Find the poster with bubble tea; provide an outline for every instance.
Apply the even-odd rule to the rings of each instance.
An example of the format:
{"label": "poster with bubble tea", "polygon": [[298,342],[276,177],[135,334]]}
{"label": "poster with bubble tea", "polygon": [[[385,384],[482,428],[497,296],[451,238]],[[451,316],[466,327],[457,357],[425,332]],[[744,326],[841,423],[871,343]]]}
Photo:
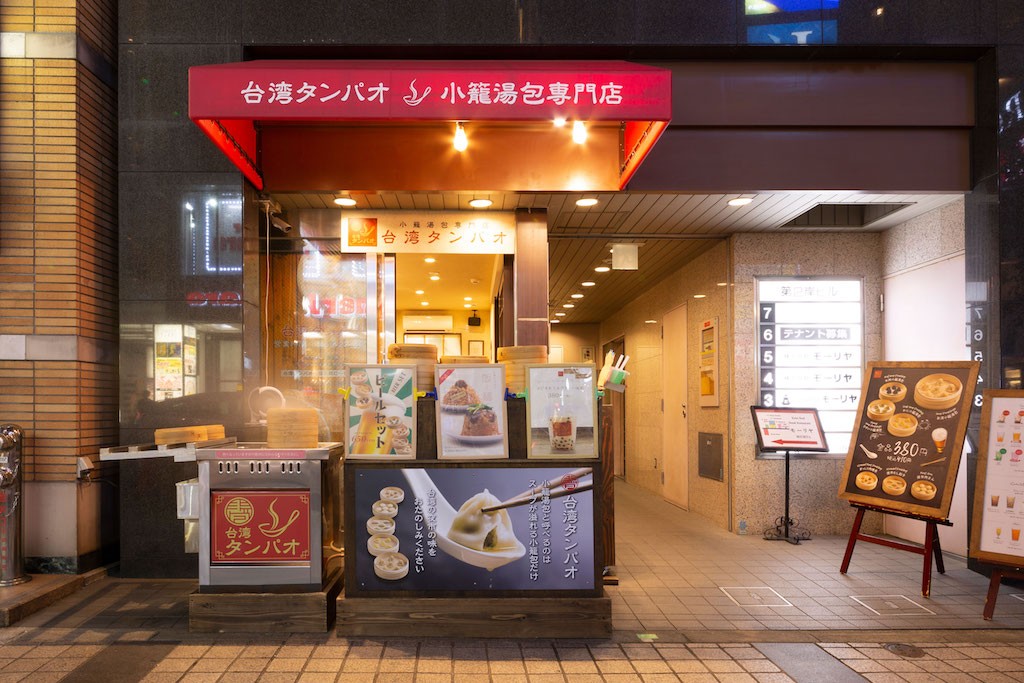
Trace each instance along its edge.
{"label": "poster with bubble tea", "polygon": [[1024,390],[988,390],[983,393],[982,421],[977,464],[970,545],[971,556],[984,561],[1024,567],[1024,476]]}

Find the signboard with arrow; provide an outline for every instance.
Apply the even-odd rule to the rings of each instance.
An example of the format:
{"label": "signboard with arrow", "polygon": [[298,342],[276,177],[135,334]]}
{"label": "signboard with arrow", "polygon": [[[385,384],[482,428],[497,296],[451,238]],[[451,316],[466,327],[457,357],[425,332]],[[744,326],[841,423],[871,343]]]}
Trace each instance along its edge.
{"label": "signboard with arrow", "polygon": [[827,452],[828,448],[816,408],[787,408],[750,406],[757,433],[759,451],[798,451]]}

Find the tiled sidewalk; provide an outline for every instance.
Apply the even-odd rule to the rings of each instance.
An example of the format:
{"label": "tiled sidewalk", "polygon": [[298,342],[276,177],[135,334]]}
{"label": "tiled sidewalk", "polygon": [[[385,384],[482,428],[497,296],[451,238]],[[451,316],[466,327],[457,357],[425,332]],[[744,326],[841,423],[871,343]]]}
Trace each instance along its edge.
{"label": "tiled sidewalk", "polygon": [[103,579],[0,632],[0,681],[91,683],[131,681],[199,683],[328,681],[445,683],[491,681],[546,683],[667,681],[796,683],[1024,681],[1024,602],[1013,596],[1023,592],[1004,586],[993,622],[980,618],[987,582],[951,555],[946,557],[947,575],[935,575],[932,599],[920,598],[921,556],[859,543],[849,576],[837,573],[846,538],[821,538],[796,546],[731,535],[622,483],[617,487],[618,586],[607,589],[613,600],[614,635],[610,640],[345,639],[331,633],[295,636],[268,633],[256,636],[192,634],[187,631],[187,596],[195,587],[194,581]]}

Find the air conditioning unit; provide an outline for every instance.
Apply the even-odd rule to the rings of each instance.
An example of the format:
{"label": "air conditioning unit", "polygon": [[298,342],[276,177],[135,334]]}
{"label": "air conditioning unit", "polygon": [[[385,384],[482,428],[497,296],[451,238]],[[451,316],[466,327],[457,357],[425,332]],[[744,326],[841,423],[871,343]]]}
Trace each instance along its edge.
{"label": "air conditioning unit", "polygon": [[420,331],[428,331],[437,332],[452,331],[454,324],[453,316],[449,315],[403,315],[403,327],[407,332]]}

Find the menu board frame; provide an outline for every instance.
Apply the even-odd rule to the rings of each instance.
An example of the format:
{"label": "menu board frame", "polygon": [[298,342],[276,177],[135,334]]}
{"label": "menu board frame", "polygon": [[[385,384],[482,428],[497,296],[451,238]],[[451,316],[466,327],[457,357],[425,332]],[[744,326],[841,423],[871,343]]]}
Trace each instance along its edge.
{"label": "menu board frame", "polygon": [[[345,424],[345,458],[369,460],[414,460],[416,456],[416,379],[415,366],[402,365],[352,364],[345,366],[346,383],[349,387]],[[388,430],[384,437],[384,445],[376,452],[359,452],[361,448],[355,448],[355,440],[363,436],[371,423],[367,417],[372,414],[378,429]],[[392,430],[404,428],[410,432],[401,439],[409,438],[407,444],[397,449],[395,440],[399,435]],[[399,424],[393,425],[388,421],[396,418]],[[392,389],[392,383],[399,381],[399,386]],[[361,382],[359,372],[365,376]],[[373,404],[365,404],[369,398]]]}
{"label": "menu board frame", "polygon": [[[505,398],[505,369],[503,365],[489,364],[440,364],[435,367],[435,385],[437,390],[436,413],[437,453],[440,460],[508,459],[508,423]],[[464,419],[475,402],[493,411],[498,432],[495,437],[464,435]],[[467,404],[449,405],[444,400],[460,379],[467,383],[466,392],[478,400]]]}
{"label": "menu board frame", "polygon": [[[1024,406],[1024,390],[983,390],[979,453],[977,459],[969,555],[981,561],[1018,568],[1024,568],[1024,541],[1019,542],[1016,546],[1020,554],[1004,553],[981,549],[981,542],[985,529],[986,512],[992,512],[992,500],[988,494],[987,480],[993,468],[989,467],[990,456],[997,462],[1002,462],[1002,458],[995,455],[1002,447],[997,439],[1001,431],[998,420],[1002,414],[1001,405],[997,407],[997,401],[1002,404],[1001,399],[1013,399],[1018,406]],[[1022,422],[1013,421],[1007,448],[1013,448],[1013,428],[1017,430],[1017,450],[1024,449],[1021,439]],[[1008,536],[1007,549],[1014,548],[1012,536]],[[1024,476],[1024,460],[1018,460],[1022,476]],[[1018,408],[1016,419],[1024,418],[1020,413],[1024,408]],[[1006,510],[1007,501],[995,508]],[[1022,512],[1020,526],[1024,528],[1024,512]],[[1009,472],[1001,472],[1000,476],[1006,477]],[[1020,499],[1024,506],[1024,494]]]}
{"label": "menu board frame", "polygon": [[[942,521],[947,520],[970,414],[980,363],[973,361],[938,361],[898,362],[872,361],[867,364],[855,426],[838,491],[839,498],[881,509],[905,513]],[[918,384],[927,378],[929,382],[946,381],[951,377],[960,383],[959,392],[936,400],[919,391]],[[941,447],[932,434],[940,428],[946,431]],[[910,415],[897,422],[892,421],[897,415]],[[944,453],[940,459],[933,456]]]}
{"label": "menu board frame", "polygon": [[[525,597],[600,597],[604,595],[603,572],[602,497],[597,489],[586,488],[583,483],[602,481],[601,462],[587,463],[592,473],[576,477],[580,466],[577,460],[549,460],[541,462],[515,461],[485,461],[473,463],[448,461],[390,462],[358,462],[344,468],[345,501],[344,511],[350,533],[345,533],[345,583],[347,596],[364,598],[467,597],[484,598]],[[523,554],[489,569],[472,566],[471,559],[454,560],[436,534],[437,525],[431,521],[432,509],[441,505],[429,492],[419,496],[406,471],[428,472],[451,507],[461,507],[463,496],[454,496],[452,484],[458,482],[462,493],[486,490],[505,501],[531,486],[558,478],[559,484],[531,496],[529,504],[506,508],[517,537],[524,547]],[[409,574],[396,580],[378,576],[368,544],[370,537],[369,518],[376,515],[372,505],[386,489],[401,489],[403,497],[393,518],[396,530],[389,532],[399,538],[399,550],[409,560]],[[559,488],[569,491],[574,485],[580,490],[575,503],[567,496],[551,497]],[[442,571],[434,573],[435,579],[424,580],[434,562],[441,562]],[[544,515],[550,515],[551,535],[545,531]],[[529,573],[535,568],[542,575],[537,582]],[[567,525],[572,527],[571,537],[566,537]],[[575,566],[571,581],[567,568]],[[419,573],[418,565],[428,570]]]}
{"label": "menu board frame", "polygon": [[[558,459],[596,459],[599,455],[598,442],[599,428],[596,394],[597,382],[597,366],[592,363],[549,363],[545,364],[529,364],[525,366],[527,392],[526,402],[527,422],[527,457],[531,459],[553,458]],[[571,406],[570,411],[581,413],[585,410],[590,416],[592,436],[587,447],[579,448],[581,442],[577,440],[580,429],[589,429],[576,422],[572,423],[572,447],[565,449],[557,449],[552,446],[552,431],[551,415],[565,411],[565,406]],[[572,372],[579,380],[589,376],[589,382],[566,382],[560,389],[560,396],[556,399],[552,397],[548,385],[566,372]],[[536,416],[543,412],[544,420]]]}
{"label": "menu board frame", "polygon": [[[751,412],[755,425],[759,451],[784,452],[796,451],[809,452],[828,452],[829,447],[816,408],[804,408],[751,406]],[[780,413],[796,417],[811,417],[811,424],[799,425],[810,429],[810,434],[794,435],[805,437],[787,442],[783,440],[765,442],[765,437],[770,436],[773,426],[767,422],[773,413]],[[782,425],[778,428],[786,431],[786,426]],[[784,434],[777,434],[774,436],[784,436]]]}

